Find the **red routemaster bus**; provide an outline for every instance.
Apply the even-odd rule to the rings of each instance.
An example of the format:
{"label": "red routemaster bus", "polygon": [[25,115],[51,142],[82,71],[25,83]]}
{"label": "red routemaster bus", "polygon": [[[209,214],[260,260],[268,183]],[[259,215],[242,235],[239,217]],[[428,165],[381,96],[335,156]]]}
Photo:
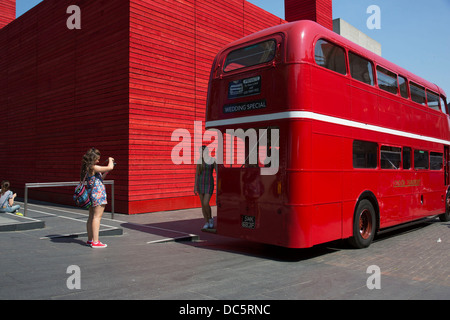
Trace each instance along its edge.
{"label": "red routemaster bus", "polygon": [[[256,147],[248,144],[245,136],[234,138],[226,131],[255,129],[260,144],[261,134],[269,135],[267,145],[256,145],[257,152],[270,154],[277,150],[278,169],[271,175],[262,175],[260,169],[269,165],[265,160],[252,165],[246,161],[237,164],[224,162],[218,169],[217,188],[217,234],[293,248],[305,248],[338,239],[349,239],[354,246],[360,248],[369,246],[377,231],[429,216],[439,215],[441,220],[448,221],[449,173],[450,118],[444,91],[437,86],[407,71],[312,21],[298,21],[273,27],[253,34],[230,44],[219,52],[212,67],[209,86],[206,121],[206,128],[221,131],[224,141],[236,139],[251,149]],[[276,131],[279,140],[275,141],[269,134]]]}

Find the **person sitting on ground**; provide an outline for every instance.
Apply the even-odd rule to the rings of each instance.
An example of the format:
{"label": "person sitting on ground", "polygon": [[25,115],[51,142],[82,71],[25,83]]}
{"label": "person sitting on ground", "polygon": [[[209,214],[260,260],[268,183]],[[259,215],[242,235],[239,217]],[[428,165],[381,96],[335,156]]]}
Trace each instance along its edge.
{"label": "person sitting on ground", "polygon": [[2,181],[1,185],[0,200],[0,212],[5,213],[5,212],[10,213],[14,213],[18,210],[20,209],[20,205],[14,205],[14,200],[17,195],[17,194],[12,192],[10,189],[10,182],[5,180],[6,181]]}

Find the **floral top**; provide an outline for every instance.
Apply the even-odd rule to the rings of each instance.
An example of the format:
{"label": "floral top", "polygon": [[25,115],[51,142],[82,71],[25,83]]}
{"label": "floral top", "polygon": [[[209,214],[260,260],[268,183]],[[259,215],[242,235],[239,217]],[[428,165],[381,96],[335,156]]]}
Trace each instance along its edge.
{"label": "floral top", "polygon": [[103,205],[107,204],[107,196],[105,186],[103,183],[103,181],[101,173],[96,173],[95,175],[91,176],[87,175],[87,186],[91,201],[92,201],[92,206],[96,206]]}

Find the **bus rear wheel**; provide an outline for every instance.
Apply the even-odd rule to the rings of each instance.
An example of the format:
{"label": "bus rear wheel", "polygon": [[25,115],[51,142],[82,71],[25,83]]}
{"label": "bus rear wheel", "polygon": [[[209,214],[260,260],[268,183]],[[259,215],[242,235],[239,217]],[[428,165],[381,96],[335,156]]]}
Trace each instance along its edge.
{"label": "bus rear wheel", "polygon": [[351,245],[356,248],[365,248],[369,247],[374,238],[376,230],[376,216],[375,211],[373,206],[369,200],[364,199],[360,201],[355,212],[353,222],[353,237],[349,239]]}
{"label": "bus rear wheel", "polygon": [[445,209],[446,207],[445,213],[444,213],[440,215],[439,214],[439,218],[441,222],[446,222],[450,221],[450,191],[448,191],[447,194],[446,198],[446,202]]}

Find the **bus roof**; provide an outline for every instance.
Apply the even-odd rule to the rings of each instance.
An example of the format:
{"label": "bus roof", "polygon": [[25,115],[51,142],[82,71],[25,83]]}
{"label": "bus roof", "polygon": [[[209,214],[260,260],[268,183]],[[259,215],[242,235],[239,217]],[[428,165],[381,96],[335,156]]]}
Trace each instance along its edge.
{"label": "bus roof", "polygon": [[[446,97],[444,90],[438,86],[420,77],[397,65],[330,30],[313,21],[307,20],[300,20],[271,27],[252,34],[231,43],[218,54],[220,54],[231,47],[235,47],[262,38],[278,33],[283,33],[289,40],[289,45],[287,48],[287,63],[293,63],[303,61],[314,62],[314,57],[310,54],[313,49],[311,44],[316,42],[318,39],[323,38],[342,46],[358,54],[367,58],[376,64],[405,77],[409,80],[417,83]],[[306,50],[298,50],[298,48],[309,48]]]}

